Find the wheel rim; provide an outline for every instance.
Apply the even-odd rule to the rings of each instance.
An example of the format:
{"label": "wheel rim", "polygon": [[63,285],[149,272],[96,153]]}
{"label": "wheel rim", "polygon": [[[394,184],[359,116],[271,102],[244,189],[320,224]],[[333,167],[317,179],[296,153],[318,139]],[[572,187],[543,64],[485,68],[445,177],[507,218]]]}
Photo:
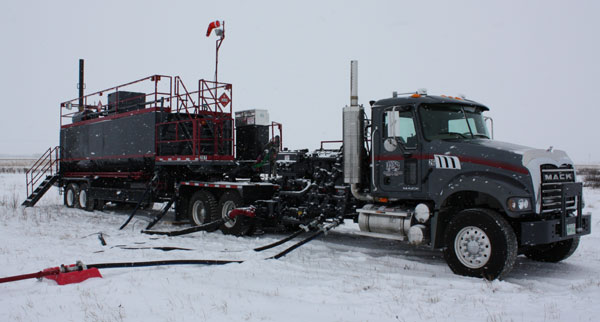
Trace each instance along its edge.
{"label": "wheel rim", "polygon": [[71,189],[67,189],[66,195],[67,199],[67,206],[72,207],[74,204],[74,191]]}
{"label": "wheel rim", "polygon": [[206,223],[207,215],[207,210],[203,201],[198,200],[194,202],[192,210],[192,215],[193,219],[196,224],[202,224]]}
{"label": "wheel rim", "polygon": [[228,200],[223,204],[222,211],[222,219],[225,220],[224,224],[227,228],[231,228],[235,225],[237,217],[236,219],[230,219],[229,214],[234,208],[235,210],[236,206],[235,202]]}
{"label": "wheel rim", "polygon": [[86,190],[81,190],[79,196],[79,202],[81,207],[84,208],[86,207],[87,203],[87,195]]}
{"label": "wheel rim", "polygon": [[468,226],[459,231],[456,236],[454,246],[456,255],[460,262],[467,267],[473,269],[477,269],[486,265],[490,259],[491,251],[491,245],[488,235],[481,229],[474,226]]}

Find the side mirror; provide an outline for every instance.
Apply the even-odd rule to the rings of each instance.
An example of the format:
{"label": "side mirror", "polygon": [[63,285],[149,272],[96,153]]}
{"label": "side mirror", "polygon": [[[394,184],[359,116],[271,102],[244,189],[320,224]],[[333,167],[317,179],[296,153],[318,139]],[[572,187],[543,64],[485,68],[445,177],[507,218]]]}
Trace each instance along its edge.
{"label": "side mirror", "polygon": [[486,127],[489,120],[490,126],[487,128],[490,129],[491,138],[494,139],[494,135],[493,120],[491,117],[489,117],[483,116],[485,124],[486,122]]}

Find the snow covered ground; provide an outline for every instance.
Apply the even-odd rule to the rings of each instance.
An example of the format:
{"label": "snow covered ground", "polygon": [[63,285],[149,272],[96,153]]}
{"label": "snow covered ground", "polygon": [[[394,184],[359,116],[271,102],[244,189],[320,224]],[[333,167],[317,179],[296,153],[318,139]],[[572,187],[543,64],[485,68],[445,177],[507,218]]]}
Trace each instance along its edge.
{"label": "snow covered ground", "polygon": [[[0,174],[0,277],[35,272],[45,268],[82,261],[88,263],[174,259],[239,259],[247,262],[220,266],[172,266],[100,270],[104,278],[94,278],[78,284],[59,286],[49,280],[29,280],[0,284],[0,321],[421,321],[597,321],[600,311],[600,190],[585,190],[586,212],[594,213],[592,235],[583,238],[578,251],[566,261],[556,264],[534,262],[519,256],[515,268],[506,280],[489,282],[481,279],[456,276],[448,268],[439,252],[423,248],[416,249],[394,241],[373,239],[349,234],[359,228],[350,222],[278,260],[262,260],[280,251],[284,246],[257,254],[250,249],[279,240],[281,235],[238,238],[219,233],[198,233],[177,237],[148,236],[138,233],[155,214],[139,214],[122,232],[117,229],[128,216],[127,212],[88,212],[62,207],[62,198],[55,187],[34,207],[25,209],[19,205],[25,199],[24,174]],[[123,250],[119,245],[130,247],[174,246],[194,249],[190,251],[176,250],[167,252],[150,249]],[[103,247],[97,237],[98,232],[104,233],[108,245]],[[172,230],[172,225],[161,223],[155,229]]]}

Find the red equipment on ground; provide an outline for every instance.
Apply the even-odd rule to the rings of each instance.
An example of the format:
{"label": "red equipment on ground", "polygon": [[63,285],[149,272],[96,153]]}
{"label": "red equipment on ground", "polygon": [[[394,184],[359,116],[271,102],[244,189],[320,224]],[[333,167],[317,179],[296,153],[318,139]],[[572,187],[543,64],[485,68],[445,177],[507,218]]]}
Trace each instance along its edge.
{"label": "red equipment on ground", "polygon": [[68,284],[79,283],[93,277],[102,277],[98,269],[94,267],[88,269],[80,260],[77,263],[72,265],[48,268],[36,273],[26,274],[0,278],[0,283],[12,282],[26,279],[35,278],[41,279],[42,277],[56,281],[58,285],[64,285]]}

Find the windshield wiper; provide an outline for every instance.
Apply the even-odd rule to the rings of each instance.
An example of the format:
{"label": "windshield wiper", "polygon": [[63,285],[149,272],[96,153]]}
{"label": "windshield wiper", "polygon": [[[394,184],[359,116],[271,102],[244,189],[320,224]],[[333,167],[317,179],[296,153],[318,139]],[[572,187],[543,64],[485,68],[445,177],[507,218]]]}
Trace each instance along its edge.
{"label": "windshield wiper", "polygon": [[475,137],[481,137],[489,139],[491,138],[486,135],[482,134],[471,134]]}

